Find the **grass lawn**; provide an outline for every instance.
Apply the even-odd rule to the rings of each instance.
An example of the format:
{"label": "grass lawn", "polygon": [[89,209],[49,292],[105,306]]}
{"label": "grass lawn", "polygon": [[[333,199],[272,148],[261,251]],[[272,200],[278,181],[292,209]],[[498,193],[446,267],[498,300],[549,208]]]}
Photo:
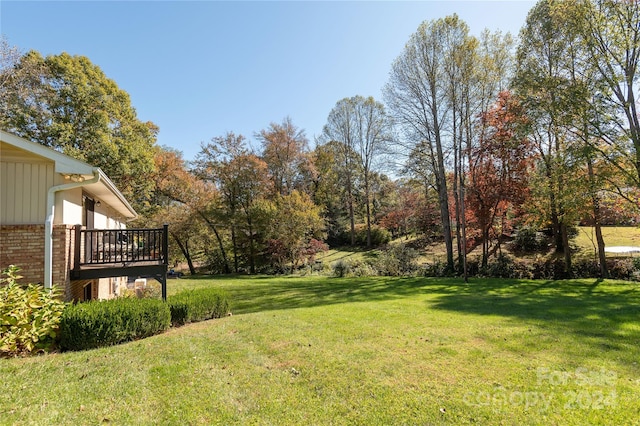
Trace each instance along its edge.
{"label": "grass lawn", "polygon": [[177,328],[155,337],[123,345],[84,352],[55,354],[33,358],[0,360],[0,424],[283,424],[372,424],[377,425],[400,424],[576,424],[640,424],[640,283],[591,280],[552,281],[472,280],[468,285],[457,279],[399,278],[262,277],[208,278],[169,280],[169,294],[189,288],[215,286],[227,289],[233,300],[233,316]]}

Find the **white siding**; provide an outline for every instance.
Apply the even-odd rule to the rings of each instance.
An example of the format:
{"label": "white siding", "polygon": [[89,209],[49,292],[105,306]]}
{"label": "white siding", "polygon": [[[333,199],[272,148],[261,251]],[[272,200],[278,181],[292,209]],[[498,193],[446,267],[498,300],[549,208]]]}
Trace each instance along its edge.
{"label": "white siding", "polygon": [[57,192],[56,195],[56,207],[55,218],[54,220],[56,224],[66,224],[71,225],[82,224],[83,217],[82,196],[82,188],[75,188],[70,190]]}
{"label": "white siding", "polygon": [[109,206],[102,202],[100,206],[95,206],[94,225],[96,229],[120,229],[126,227],[123,222],[118,216],[116,211]]}
{"label": "white siding", "polygon": [[0,221],[4,224],[29,224],[44,223],[46,212],[46,199],[48,188],[54,184],[54,163],[37,162],[31,163],[15,161],[4,161],[0,163]]}

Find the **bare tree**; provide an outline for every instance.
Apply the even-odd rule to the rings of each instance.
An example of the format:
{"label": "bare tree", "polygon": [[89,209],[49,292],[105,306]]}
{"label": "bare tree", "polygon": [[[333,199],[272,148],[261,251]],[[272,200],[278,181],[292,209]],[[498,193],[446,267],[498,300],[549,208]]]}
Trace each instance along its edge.
{"label": "bare tree", "polygon": [[404,138],[416,146],[420,146],[423,157],[426,161],[426,167],[433,175],[439,202],[441,219],[447,255],[447,265],[450,270],[454,270],[453,243],[445,158],[452,143],[451,115],[452,111],[450,80],[447,75],[447,59],[454,55],[453,49],[457,49],[465,37],[459,37],[460,33],[466,32],[466,25],[454,15],[440,20],[423,22],[407,43],[404,51],[396,60],[392,66],[390,80],[385,89],[385,98],[397,122],[402,128]]}
{"label": "bare tree", "polygon": [[[354,159],[358,162],[363,175],[364,194],[366,213],[367,237],[367,247],[371,247],[371,177],[375,167],[377,158],[383,148],[384,143],[390,140],[390,122],[385,112],[383,105],[371,97],[354,96],[340,100],[329,115],[328,122],[324,129],[324,135],[327,139],[342,142],[345,147],[358,154]],[[353,156],[345,151],[345,159]],[[353,215],[352,216],[352,231],[354,226]],[[344,164],[348,166],[349,159]],[[349,210],[353,212],[353,205]]]}
{"label": "bare tree", "polygon": [[354,131],[356,127],[351,123],[355,122],[355,113],[347,101],[344,99],[337,103],[328,116],[326,124],[323,129],[323,133],[319,139],[319,142],[324,143],[336,142],[337,149],[336,152],[344,177],[346,194],[347,208],[349,213],[351,245],[355,245],[355,222],[354,199],[354,190],[358,162],[355,153],[356,140],[357,136]]}

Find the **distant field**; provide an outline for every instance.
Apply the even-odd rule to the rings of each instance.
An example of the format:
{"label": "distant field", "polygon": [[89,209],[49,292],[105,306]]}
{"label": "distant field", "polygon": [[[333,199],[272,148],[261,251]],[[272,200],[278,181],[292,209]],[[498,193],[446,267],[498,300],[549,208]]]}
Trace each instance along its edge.
{"label": "distant field", "polygon": [[[604,241],[606,246],[635,246],[640,247],[640,227],[624,227],[608,226],[602,228]],[[594,228],[590,227],[578,227],[579,231],[574,241],[577,248],[583,253],[595,253],[597,249],[597,245]],[[611,253],[607,256],[613,256]]]}

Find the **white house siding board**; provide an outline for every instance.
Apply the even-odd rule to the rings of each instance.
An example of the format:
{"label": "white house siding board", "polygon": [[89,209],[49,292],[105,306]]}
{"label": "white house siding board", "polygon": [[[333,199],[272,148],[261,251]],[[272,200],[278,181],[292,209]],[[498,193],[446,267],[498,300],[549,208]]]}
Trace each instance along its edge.
{"label": "white house siding board", "polygon": [[82,224],[83,217],[82,196],[82,188],[80,187],[71,190],[56,192],[56,209],[54,221],[55,225],[62,224],[70,224],[68,225]]}
{"label": "white house siding board", "polygon": [[105,209],[103,208],[101,209],[97,209],[94,213],[94,225],[96,229],[111,229],[108,225],[108,218],[105,213]]}
{"label": "white house siding board", "polygon": [[45,219],[46,201],[46,196],[49,186],[53,185],[54,177],[54,168],[53,163],[36,162],[32,164],[24,162],[5,161],[0,162],[0,212],[2,224],[30,224],[43,223]]}

